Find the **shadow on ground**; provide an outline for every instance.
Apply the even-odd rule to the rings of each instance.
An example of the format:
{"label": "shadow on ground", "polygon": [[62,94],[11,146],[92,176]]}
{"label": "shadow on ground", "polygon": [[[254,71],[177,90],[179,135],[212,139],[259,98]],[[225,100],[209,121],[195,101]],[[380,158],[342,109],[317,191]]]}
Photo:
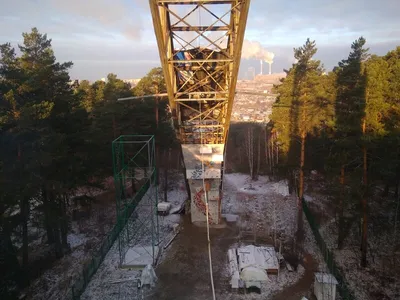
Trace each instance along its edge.
{"label": "shadow on ground", "polygon": [[[159,280],[155,289],[152,294],[148,299],[161,300],[172,299],[176,300],[185,299],[212,299],[207,242],[207,232],[205,227],[199,227],[191,224],[189,214],[183,220],[183,228],[181,232],[165,254],[166,256],[156,270]],[[227,270],[227,251],[237,240],[238,229],[234,223],[227,223],[226,228],[210,229],[210,235],[215,289],[220,293],[223,291],[228,293],[229,284]]]}
{"label": "shadow on ground", "polygon": [[[159,280],[155,288],[146,299],[159,300],[205,300],[213,299],[210,281],[209,263],[208,256],[206,228],[194,226],[190,221],[190,216],[185,216],[183,222],[182,231],[164,255],[166,256],[155,270]],[[229,281],[227,254],[228,249],[237,243],[239,230],[235,223],[227,223],[226,228],[211,229],[210,234],[212,249],[212,253],[213,269],[215,288],[218,300],[237,299],[262,299],[285,300],[298,300],[305,296],[310,297],[313,280],[317,265],[312,256],[307,253],[302,264],[305,269],[303,276],[294,284],[287,287],[273,296],[268,297],[257,294],[249,294],[245,295],[232,292]]]}

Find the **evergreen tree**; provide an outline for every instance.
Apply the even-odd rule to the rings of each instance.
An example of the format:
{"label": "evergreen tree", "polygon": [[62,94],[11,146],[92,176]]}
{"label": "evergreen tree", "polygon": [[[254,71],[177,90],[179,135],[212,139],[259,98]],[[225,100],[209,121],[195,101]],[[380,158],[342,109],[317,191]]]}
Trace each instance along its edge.
{"label": "evergreen tree", "polygon": [[[362,264],[366,265],[367,241],[367,146],[363,137],[366,133],[366,89],[367,81],[365,71],[363,64],[368,58],[368,49],[363,48],[366,42],[364,38],[361,37],[352,44],[350,53],[348,59],[343,60],[339,63],[337,87],[336,116],[337,158],[340,163],[341,175],[340,182],[344,189],[345,176],[346,168],[358,172],[359,168],[357,166],[362,165],[362,188],[358,189],[358,182],[350,183],[355,189],[360,191],[360,202],[362,209]],[[338,246],[341,247],[344,237],[344,224],[343,211],[346,204],[344,202],[344,195],[342,195],[339,209],[340,213]],[[362,155],[360,155],[359,149],[362,149]],[[356,173],[353,178],[359,178]]]}

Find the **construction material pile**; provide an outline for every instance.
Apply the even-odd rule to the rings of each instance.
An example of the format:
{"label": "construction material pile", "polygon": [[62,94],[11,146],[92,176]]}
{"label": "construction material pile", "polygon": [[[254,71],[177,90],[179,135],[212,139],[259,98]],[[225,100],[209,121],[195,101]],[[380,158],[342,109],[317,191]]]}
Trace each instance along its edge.
{"label": "construction material pile", "polygon": [[268,274],[277,274],[279,270],[279,262],[274,247],[270,246],[258,247],[251,245],[229,249],[228,253],[231,281],[231,288],[249,288],[254,287],[260,289],[261,287],[261,283],[265,283],[269,282]]}

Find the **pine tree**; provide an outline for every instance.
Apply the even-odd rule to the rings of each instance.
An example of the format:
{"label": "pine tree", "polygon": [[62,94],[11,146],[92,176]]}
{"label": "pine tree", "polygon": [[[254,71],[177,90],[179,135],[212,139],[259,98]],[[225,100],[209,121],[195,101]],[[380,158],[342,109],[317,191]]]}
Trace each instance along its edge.
{"label": "pine tree", "polygon": [[[336,107],[336,131],[338,151],[338,159],[341,167],[341,182],[344,186],[345,171],[347,168],[357,170],[357,165],[362,164],[362,189],[360,197],[360,204],[362,212],[362,240],[361,244],[362,256],[361,262],[364,267],[366,265],[367,243],[367,196],[368,178],[367,149],[368,145],[365,141],[366,129],[366,96],[367,80],[363,64],[368,58],[368,49],[363,48],[366,42],[364,38],[362,36],[352,44],[350,53],[348,59],[339,62],[338,77],[337,87],[338,87]],[[341,247],[344,237],[344,225],[343,212],[345,204],[343,199],[341,199],[340,206],[340,213],[338,246]],[[359,155],[358,148],[362,148],[362,155]]]}

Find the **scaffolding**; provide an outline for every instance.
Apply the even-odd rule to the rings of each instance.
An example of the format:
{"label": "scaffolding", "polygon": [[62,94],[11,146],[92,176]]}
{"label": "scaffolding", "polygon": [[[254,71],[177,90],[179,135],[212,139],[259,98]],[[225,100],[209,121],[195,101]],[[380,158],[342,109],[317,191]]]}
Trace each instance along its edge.
{"label": "scaffolding", "polygon": [[[120,267],[125,267],[138,266],[137,262],[133,263],[129,257],[129,251],[140,248],[140,252],[146,256],[148,263],[155,264],[158,253],[159,235],[159,228],[157,212],[158,196],[156,181],[155,140],[153,135],[123,135],[112,141],[113,166],[116,195],[117,225],[120,230],[118,240]],[[147,265],[146,261],[143,265]]]}

